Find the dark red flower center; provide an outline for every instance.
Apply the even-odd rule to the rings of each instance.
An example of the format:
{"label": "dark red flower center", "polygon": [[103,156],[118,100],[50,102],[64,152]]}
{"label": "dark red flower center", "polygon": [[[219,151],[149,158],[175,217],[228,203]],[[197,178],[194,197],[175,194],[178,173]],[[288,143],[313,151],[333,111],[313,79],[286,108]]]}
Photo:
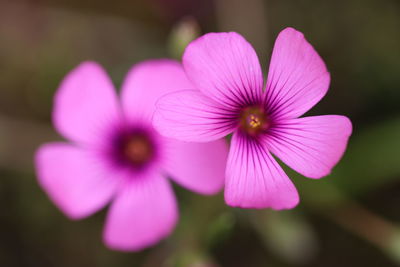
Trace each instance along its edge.
{"label": "dark red flower center", "polygon": [[143,136],[133,135],[126,139],[124,145],[123,143],[123,148],[122,152],[127,161],[130,161],[132,164],[139,165],[146,163],[152,156],[153,152],[151,143]]}
{"label": "dark red flower center", "polygon": [[242,110],[240,114],[240,127],[242,130],[250,135],[256,135],[268,129],[270,125],[270,123],[269,119],[267,115],[262,107],[254,106],[250,107],[248,107]]}
{"label": "dark red flower center", "polygon": [[123,164],[123,165],[132,167],[136,169],[144,167],[148,163],[154,158],[155,154],[155,149],[154,144],[148,135],[144,132],[126,132],[118,136],[116,141],[116,151],[117,161]]}

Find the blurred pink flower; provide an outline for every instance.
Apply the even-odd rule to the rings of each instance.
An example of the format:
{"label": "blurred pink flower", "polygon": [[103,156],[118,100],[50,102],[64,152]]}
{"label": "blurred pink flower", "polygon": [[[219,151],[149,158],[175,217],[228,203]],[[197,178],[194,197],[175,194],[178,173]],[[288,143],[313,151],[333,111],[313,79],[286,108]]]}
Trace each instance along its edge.
{"label": "blurred pink flower", "polygon": [[181,142],[160,136],[152,127],[151,122],[157,96],[174,90],[192,88],[179,63],[167,60],[153,60],[136,65],[129,73],[122,87],[120,103],[111,82],[102,67],[92,62],[85,62],[69,73],[62,83],[55,97],[53,116],[55,127],[71,143],[57,142],[45,144],[36,152],[36,165],[39,183],[56,205],[68,216],[73,219],[80,219],[88,216],[105,206],[108,202],[112,201],[103,234],[106,245],[112,249],[134,251],[153,245],[172,231],[177,221],[178,215],[176,200],[169,182],[166,178],[167,174],[181,185],[198,193],[211,194],[218,192],[223,187],[224,173],[228,149],[223,139],[205,144]]}
{"label": "blurred pink flower", "polygon": [[265,90],[263,76],[257,55],[252,47],[243,37],[236,33],[209,33],[194,41],[187,47],[183,57],[184,69],[189,78],[199,90],[185,90],[169,94],[159,99],[153,121],[155,126],[162,135],[188,141],[208,142],[233,133],[226,171],[225,200],[228,205],[246,208],[259,208],[286,209],[295,207],[299,201],[298,191],[271,154],[280,158],[284,163],[305,176],[312,178],[320,178],[329,174],[343,154],[352,130],[351,122],[345,116],[329,115],[298,118],[316,104],[327,92],[330,81],[330,76],[323,61],[301,33],[292,28],[286,28],[277,37],[271,59]]}

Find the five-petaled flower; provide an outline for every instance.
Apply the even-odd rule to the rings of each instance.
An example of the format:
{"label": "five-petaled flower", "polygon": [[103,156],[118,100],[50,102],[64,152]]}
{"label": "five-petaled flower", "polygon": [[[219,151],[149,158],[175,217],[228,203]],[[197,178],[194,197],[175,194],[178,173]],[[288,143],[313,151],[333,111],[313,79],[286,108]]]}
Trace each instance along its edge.
{"label": "five-petaled flower", "polygon": [[307,177],[318,178],[328,175],[344,153],[352,128],[351,123],[347,117],[337,115],[315,116],[299,118],[319,101],[327,92],[330,81],[330,76],[323,61],[301,33],[292,28],[287,28],[278,35],[273,51],[265,87],[262,72],[256,53],[248,42],[237,33],[209,33],[192,42],[186,49],[183,58],[183,64],[186,74],[198,90],[184,90],[168,94],[159,100],[153,121],[155,127],[162,135],[188,141],[207,142],[216,140],[233,132],[226,170],[225,200],[229,205],[245,208],[262,208],[283,209],[292,208],[298,204],[299,198],[296,188],[271,154],[272,153],[293,169]]}
{"label": "five-petaled flower", "polygon": [[209,194],[215,193],[223,188],[225,166],[228,153],[227,144],[222,140],[204,144],[183,142],[160,136],[152,126],[151,121],[157,96],[179,89],[193,88],[178,62],[167,60],[156,60],[137,64],[129,73],[122,87],[120,102],[110,80],[98,64],[91,62],[83,63],[66,76],[56,94],[53,115],[55,127],[71,143],[59,142],[44,144],[36,153],[36,164],[39,183],[56,205],[72,219],[80,219],[88,216],[105,206],[108,202],[112,201],[104,231],[104,242],[112,249],[136,251],[152,245],[169,234],[175,226],[178,216],[176,201],[169,182],[166,178],[167,174],[181,185],[198,193]]}

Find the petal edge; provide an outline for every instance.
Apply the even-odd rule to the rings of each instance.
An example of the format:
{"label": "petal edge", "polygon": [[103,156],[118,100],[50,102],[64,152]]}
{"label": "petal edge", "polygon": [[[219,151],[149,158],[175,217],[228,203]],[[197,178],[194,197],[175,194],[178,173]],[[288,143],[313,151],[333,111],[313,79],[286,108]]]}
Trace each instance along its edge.
{"label": "petal edge", "polygon": [[330,81],[330,75],[326,67],[324,62],[309,42],[307,41],[302,33],[292,28],[286,28],[280,32],[275,42],[269,68],[265,96],[265,101],[270,114],[274,114],[275,117],[284,118],[295,118],[300,116],[310,109],[321,100],[328,90]]}
{"label": "petal edge", "polygon": [[113,174],[100,166],[104,163],[93,154],[85,150],[66,143],[48,143],[40,147],[37,151],[35,157],[36,171],[39,183],[44,190],[59,209],[71,219],[80,219],[88,216],[105,206],[117,190],[118,182],[118,177],[109,177]]}
{"label": "petal edge", "polygon": [[346,116],[332,115],[325,115],[321,116],[314,116],[295,119],[287,120],[278,124],[276,128],[271,130],[270,135],[265,138],[264,142],[271,152],[282,160],[287,165],[303,175],[307,177],[317,179],[330,174],[334,166],[339,162],[345,151],[352,129],[351,121]]}
{"label": "petal edge", "polygon": [[169,181],[159,173],[154,170],[141,177],[134,177],[130,184],[121,190],[108,211],[106,223],[103,233],[103,238],[106,246],[113,250],[128,251],[138,251],[154,245],[169,235],[172,231],[177,223],[178,215],[177,205],[174,194]]}
{"label": "petal edge", "polygon": [[257,141],[244,136],[239,132],[235,132],[232,138],[231,149],[228,160],[226,175],[225,200],[227,204],[234,207],[262,209],[265,208],[271,208],[275,210],[290,209],[295,207],[299,201],[299,197],[296,188],[276,161],[262,144]]}
{"label": "petal edge", "polygon": [[220,139],[233,131],[236,116],[233,112],[226,110],[213,100],[205,96],[200,92],[196,90],[184,90],[168,94],[160,98],[156,105],[156,111],[153,118],[153,125],[161,134],[167,137],[174,138],[179,140],[197,142],[206,142]]}
{"label": "petal edge", "polygon": [[84,62],[67,74],[61,83],[54,97],[53,118],[54,124],[57,130],[65,137],[71,140],[82,144],[95,146],[104,145],[104,140],[113,126],[118,123],[121,114],[118,99],[112,83],[104,69],[96,62]]}
{"label": "petal edge", "polygon": [[226,163],[228,152],[228,146],[225,140],[223,139],[205,143],[185,142],[172,139],[168,139],[168,143],[166,140],[166,157],[164,166],[165,166],[167,173],[171,175],[171,179],[177,182],[184,187],[201,194],[210,195],[217,193],[223,188],[225,176]]}
{"label": "petal edge", "polygon": [[256,53],[253,48],[239,33],[232,32],[226,33],[209,33],[202,36],[192,42],[187,46],[182,59],[184,68],[189,78],[200,91],[218,103],[227,107],[236,108],[245,105],[256,104],[262,102],[263,77],[260,64]]}

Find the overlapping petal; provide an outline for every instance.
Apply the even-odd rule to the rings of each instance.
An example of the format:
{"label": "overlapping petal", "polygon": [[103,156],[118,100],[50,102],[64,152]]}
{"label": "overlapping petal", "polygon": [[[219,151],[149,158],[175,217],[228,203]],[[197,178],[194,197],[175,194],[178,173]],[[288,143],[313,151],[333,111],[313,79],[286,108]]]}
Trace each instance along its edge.
{"label": "overlapping petal", "polygon": [[164,167],[172,179],[174,180],[184,187],[199,193],[206,194],[214,194],[221,190],[224,184],[225,178],[225,174],[226,162],[228,154],[228,146],[225,140],[223,139],[206,143],[192,143],[180,141],[172,139],[165,140],[165,158]]}
{"label": "overlapping petal", "polygon": [[280,118],[294,118],[299,117],[320,101],[320,100],[326,93],[328,89],[330,81],[330,76],[323,61],[315,50],[307,41],[301,33],[292,28],[287,28],[281,31],[275,42],[269,69],[266,88],[266,105],[269,112]]}
{"label": "overlapping petal", "polygon": [[35,160],[38,178],[40,185],[58,207],[68,216],[73,219],[79,219],[90,215],[103,207],[111,198],[116,191],[118,185],[121,180],[112,172],[106,169],[104,163],[101,158],[92,151],[76,147],[72,145],[64,143],[50,143],[44,145],[37,151]]}
{"label": "overlapping petal", "polygon": [[157,107],[153,119],[153,124],[160,133],[165,136],[185,141],[206,142],[216,140],[223,137],[232,132],[236,124],[236,113],[229,109],[227,109],[211,99],[205,96],[200,92],[196,90],[185,90],[168,94],[160,99],[157,103]]}
{"label": "overlapping petal", "polygon": [[154,170],[148,172],[140,177],[133,177],[130,181],[118,195],[112,204],[109,211],[104,232],[104,240],[107,246],[113,249],[127,251],[137,251],[153,245],[171,233],[178,219],[178,212],[175,197],[169,182],[158,172]]}
{"label": "overlapping petal", "polygon": [[120,117],[120,110],[116,93],[111,81],[101,66],[93,62],[84,62],[74,69],[65,77],[58,90],[55,96],[53,114],[53,118],[55,126],[59,132],[67,138],[73,141],[85,144],[96,145],[100,145],[104,143],[111,127],[113,127]]}
{"label": "overlapping petal", "polygon": [[128,73],[122,86],[121,98],[123,109],[127,118],[132,121],[143,120],[147,122],[150,122],[155,109],[155,104],[159,97],[174,91],[193,89],[193,85],[188,80],[182,66],[178,61],[163,59],[161,60],[151,60],[145,61],[134,66]]}
{"label": "overlapping petal", "polygon": [[268,149],[256,140],[244,135],[239,132],[235,132],[232,138],[230,151],[228,159],[226,174],[225,199],[226,203],[231,206],[245,208],[271,208],[277,210],[294,208],[298,203],[299,197],[296,188],[276,161],[267,150]]}
{"label": "overlapping petal", "polygon": [[207,96],[213,99],[224,106],[234,108],[245,105],[259,103],[262,99],[263,77],[259,61],[255,51],[249,43],[240,35],[234,32],[227,33],[212,33],[206,34],[190,43],[186,49],[182,59],[185,70],[189,78],[194,84],[199,89]]}
{"label": "overlapping petal", "polygon": [[343,155],[350,135],[352,131],[352,126],[350,121],[347,117],[335,115],[325,115],[287,120],[278,124],[269,134],[264,140],[268,149],[285,163],[292,168],[305,176],[312,178],[319,178],[328,175]]}

